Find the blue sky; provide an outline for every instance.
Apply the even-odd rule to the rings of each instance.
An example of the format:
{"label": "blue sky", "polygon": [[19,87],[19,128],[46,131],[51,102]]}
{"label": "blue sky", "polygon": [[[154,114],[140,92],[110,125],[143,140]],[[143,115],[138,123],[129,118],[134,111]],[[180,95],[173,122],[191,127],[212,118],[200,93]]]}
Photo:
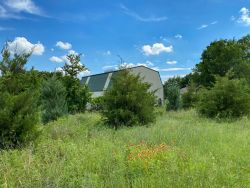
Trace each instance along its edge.
{"label": "blue sky", "polygon": [[24,51],[32,49],[34,52],[26,68],[33,66],[39,70],[53,71],[65,64],[65,55],[69,53],[83,53],[81,61],[90,70],[82,74],[92,74],[99,73],[117,66],[121,60],[118,57],[119,54],[127,64],[134,65],[142,64],[160,71],[163,81],[175,75],[182,76],[190,72],[193,67],[199,62],[201,53],[209,43],[215,40],[223,38],[239,38],[250,33],[250,0],[146,0],[108,0],[92,0],[90,1],[83,0],[0,0],[0,42],[2,46],[7,40],[11,40],[10,49]]}

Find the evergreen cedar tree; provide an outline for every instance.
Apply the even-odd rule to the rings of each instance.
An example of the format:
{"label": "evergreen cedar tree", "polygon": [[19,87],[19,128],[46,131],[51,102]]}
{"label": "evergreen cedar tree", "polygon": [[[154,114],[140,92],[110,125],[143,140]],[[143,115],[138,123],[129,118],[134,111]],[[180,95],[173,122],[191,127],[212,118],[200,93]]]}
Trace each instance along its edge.
{"label": "evergreen cedar tree", "polygon": [[2,59],[0,62],[0,69],[2,73],[0,80],[0,144],[0,148],[12,148],[24,145],[30,141],[36,138],[38,132],[37,131],[36,125],[39,121],[38,97],[39,79],[33,70],[29,71],[30,72],[25,71],[24,66],[26,65],[27,61],[31,54],[15,54],[11,56],[7,48],[5,47],[2,52]]}
{"label": "evergreen cedar tree", "polygon": [[178,83],[176,82],[172,82],[168,84],[167,85],[166,90],[167,88],[167,93],[166,100],[167,98],[166,110],[178,110],[180,107],[180,88]]}
{"label": "evergreen cedar tree", "polygon": [[68,113],[68,111],[66,99],[66,90],[64,86],[60,80],[56,78],[56,76],[51,77],[53,78],[48,78],[47,80],[43,82],[41,89],[41,94],[42,114],[42,122],[45,123],[56,120],[60,117]]}
{"label": "evergreen cedar tree", "polygon": [[132,126],[140,124],[144,125],[155,121],[155,117],[154,106],[156,102],[155,92],[150,92],[149,90],[151,85],[147,83],[143,82],[139,75],[135,75],[131,73],[129,69],[123,69],[112,79],[112,85],[110,89],[106,91],[102,99],[102,108],[101,112],[104,119],[107,124],[116,129],[121,126],[125,125],[126,126]]}

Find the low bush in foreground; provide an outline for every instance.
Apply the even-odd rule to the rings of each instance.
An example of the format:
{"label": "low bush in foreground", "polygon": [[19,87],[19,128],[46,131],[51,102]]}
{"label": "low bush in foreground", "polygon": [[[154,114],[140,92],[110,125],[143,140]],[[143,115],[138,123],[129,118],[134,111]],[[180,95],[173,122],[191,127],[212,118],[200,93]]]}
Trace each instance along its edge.
{"label": "low bush in foreground", "polygon": [[219,187],[236,187],[245,188],[249,187],[249,164],[250,120],[246,118],[232,123],[219,123],[215,121],[201,118],[192,111],[166,112],[158,118],[155,125],[149,126],[124,127],[116,130],[103,126],[100,122],[100,115],[92,113],[79,114],[72,116],[64,117],[46,126],[42,126],[42,134],[34,145],[21,149],[0,151],[0,187],[115,187]]}
{"label": "low bush in foreground", "polygon": [[22,92],[17,95],[13,95],[6,92],[1,93],[1,90],[0,93],[0,148],[13,148],[19,146],[25,145],[31,141],[37,136],[37,132],[36,125],[38,122],[38,111],[36,106],[37,102],[36,98],[29,92]]}

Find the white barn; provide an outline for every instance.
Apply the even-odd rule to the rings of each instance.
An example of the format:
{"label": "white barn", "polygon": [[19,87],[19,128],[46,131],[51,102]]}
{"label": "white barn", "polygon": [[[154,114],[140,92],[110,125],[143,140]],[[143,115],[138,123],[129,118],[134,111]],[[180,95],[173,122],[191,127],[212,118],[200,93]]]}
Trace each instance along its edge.
{"label": "white barn", "polygon": [[[105,90],[107,90],[112,84],[112,77],[113,77],[121,70],[116,70],[112,71],[99,74],[91,75],[90,76],[82,77],[81,82],[82,84],[86,84],[89,88],[92,94],[92,97],[98,97],[103,95]],[[144,66],[139,66],[135,67],[129,68],[133,74],[140,75],[144,82],[151,84],[151,86],[150,90],[152,91],[156,90],[155,96],[157,97],[158,101],[160,101],[162,105],[163,104],[164,98],[164,94],[162,81],[159,72]]]}

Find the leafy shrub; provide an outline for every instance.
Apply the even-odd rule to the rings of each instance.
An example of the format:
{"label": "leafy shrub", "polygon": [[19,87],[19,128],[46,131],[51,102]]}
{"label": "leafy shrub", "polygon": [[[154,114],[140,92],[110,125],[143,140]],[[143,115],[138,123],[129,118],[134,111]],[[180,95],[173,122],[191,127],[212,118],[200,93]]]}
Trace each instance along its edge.
{"label": "leafy shrub", "polygon": [[199,93],[198,112],[202,115],[213,118],[213,117],[222,118],[236,118],[245,115],[249,114],[250,110],[250,94],[249,85],[246,84],[245,81],[236,79],[234,80],[230,80],[226,77],[218,78],[213,88],[209,89],[204,89]]}
{"label": "leafy shrub", "polygon": [[2,77],[0,77],[0,140],[0,148],[11,148],[24,145],[30,141],[36,138],[37,132],[36,125],[39,119],[38,116],[38,91],[40,80],[38,76],[34,70],[26,71],[24,68],[31,54],[32,53],[24,54],[20,54],[14,53],[12,56],[10,53],[7,46],[5,46],[2,52],[2,59],[0,62],[0,70],[2,74]]}
{"label": "leafy shrub", "polygon": [[91,101],[91,110],[95,111],[99,111],[103,109],[103,97],[95,97],[97,98],[93,98]]}
{"label": "leafy shrub", "polygon": [[64,76],[63,79],[63,83],[66,89],[66,94],[67,92],[66,99],[68,107],[68,110],[71,114],[83,112],[86,110],[86,105],[90,100],[91,95],[86,85],[83,85],[81,84],[79,79],[72,77],[68,76]]}
{"label": "leafy shrub", "polygon": [[125,69],[119,72],[112,80],[112,87],[106,91],[103,97],[103,107],[102,114],[108,124],[117,128],[122,125],[131,126],[138,124],[147,124],[155,120],[154,106],[156,99],[153,92],[149,92],[150,84],[146,83],[143,83],[139,75],[133,75],[129,70]]}
{"label": "leafy shrub", "polygon": [[180,107],[180,88],[178,84],[179,83],[174,82],[167,85],[167,95],[166,97],[168,102],[166,106],[166,109],[169,110],[178,110]]}
{"label": "leafy shrub", "polygon": [[39,119],[38,116],[37,99],[30,91],[26,91],[18,94],[19,95],[14,95],[7,92],[0,92],[0,107],[1,105],[0,112],[0,148],[10,148],[22,145],[27,143],[35,138],[37,134],[36,124],[37,124]]}
{"label": "leafy shrub", "polygon": [[47,123],[50,121],[56,120],[57,118],[67,114],[66,92],[66,90],[62,83],[54,77],[52,77],[43,83],[41,91],[42,114],[42,119],[43,123]]}
{"label": "leafy shrub", "polygon": [[194,84],[192,82],[188,87],[188,88],[187,92],[182,94],[181,96],[182,108],[186,109],[194,107],[198,99],[196,88]]}

